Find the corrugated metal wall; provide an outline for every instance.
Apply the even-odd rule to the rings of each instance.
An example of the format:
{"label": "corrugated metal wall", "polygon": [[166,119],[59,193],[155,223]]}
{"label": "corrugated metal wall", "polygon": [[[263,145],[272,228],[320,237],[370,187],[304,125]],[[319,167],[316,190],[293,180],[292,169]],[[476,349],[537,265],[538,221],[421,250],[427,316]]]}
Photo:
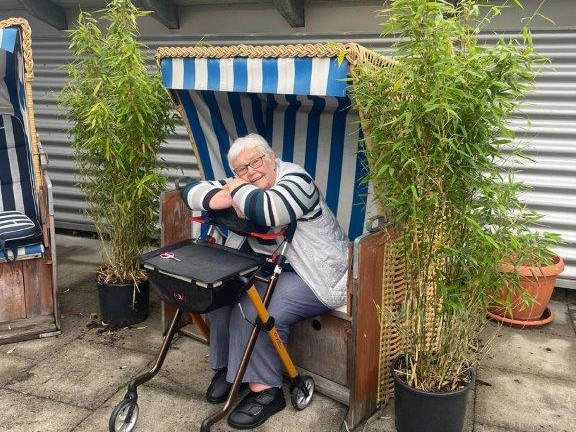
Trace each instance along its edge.
{"label": "corrugated metal wall", "polygon": [[542,73],[537,77],[536,91],[528,97],[527,102],[522,111],[526,118],[518,117],[511,120],[512,128],[516,131],[518,140],[523,144],[527,143],[526,153],[532,160],[524,163],[515,178],[531,186],[531,190],[525,193],[523,197],[528,205],[543,214],[542,228],[562,235],[565,244],[557,248],[559,255],[563,257],[566,267],[558,285],[563,287],[576,289],[576,30],[542,31],[535,33],[536,50],[550,59],[550,63],[543,65]]}
{"label": "corrugated metal wall", "polygon": [[[523,167],[523,172],[516,177],[534,187],[525,197],[528,204],[544,214],[544,228],[561,234],[567,243],[557,250],[566,261],[566,269],[557,285],[576,289],[576,29],[561,30],[544,30],[534,32],[538,51],[552,60],[544,66],[542,75],[538,78],[536,91],[529,99],[530,105],[523,110],[530,118],[531,126],[527,131],[525,119],[517,118],[511,120],[512,126],[518,132],[519,140],[532,143],[527,153],[534,159]],[[91,230],[90,223],[81,211],[84,206],[82,195],[75,185],[75,171],[63,111],[57,104],[57,97],[67,78],[63,66],[71,60],[66,39],[36,39],[33,44],[36,80],[33,86],[38,132],[50,158],[49,172],[54,186],[56,227],[81,230]],[[203,43],[214,45],[245,43],[258,45],[262,44],[319,43],[330,41],[346,42],[353,41],[381,52],[390,53],[390,40],[380,39],[375,35],[346,34],[338,36],[333,35],[252,37],[236,35],[204,38]],[[171,181],[180,176],[198,176],[198,171],[184,127],[180,127],[177,132],[163,148],[161,156],[165,161]],[[183,46],[195,44],[200,37],[143,39],[153,52],[158,46]],[[493,36],[484,36],[489,41]]]}

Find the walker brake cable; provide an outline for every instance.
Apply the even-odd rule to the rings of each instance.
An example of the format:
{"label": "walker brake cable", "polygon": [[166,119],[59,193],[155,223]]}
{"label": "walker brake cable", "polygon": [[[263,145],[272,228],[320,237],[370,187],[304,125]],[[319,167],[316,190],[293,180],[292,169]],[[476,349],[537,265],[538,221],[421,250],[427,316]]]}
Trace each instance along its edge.
{"label": "walker brake cable", "polygon": [[[237,304],[240,310],[241,315],[251,326],[260,328],[262,331],[263,327],[254,322],[249,320],[246,316],[243,310],[242,306],[239,301]],[[264,263],[260,265],[258,269],[255,271],[249,279],[249,282],[252,286],[256,274],[269,262],[268,258]],[[283,245],[286,241],[285,237],[270,256],[271,257],[275,257],[278,251]],[[269,260],[273,263],[275,261]]]}

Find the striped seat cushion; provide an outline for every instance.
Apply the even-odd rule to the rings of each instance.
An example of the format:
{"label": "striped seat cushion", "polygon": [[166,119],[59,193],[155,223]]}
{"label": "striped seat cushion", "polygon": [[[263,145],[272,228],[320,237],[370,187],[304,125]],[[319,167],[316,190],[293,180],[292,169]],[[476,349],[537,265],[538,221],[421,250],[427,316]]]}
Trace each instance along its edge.
{"label": "striped seat cushion", "polygon": [[32,158],[28,140],[22,122],[17,117],[9,115],[0,115],[0,211],[18,211],[28,216],[33,220],[38,220],[37,201],[34,184],[35,180],[33,171]]}
{"label": "striped seat cushion", "polygon": [[247,59],[243,58],[225,59],[177,59],[165,58],[161,64],[164,83],[180,102],[194,139],[206,179],[211,180],[233,176],[226,157],[230,144],[238,137],[254,132],[264,136],[280,159],[300,164],[315,180],[327,202],[351,240],[362,234],[367,211],[366,206],[368,187],[361,180],[366,173],[366,161],[359,145],[363,137],[358,115],[346,93],[349,63],[331,58],[272,59]]}
{"label": "striped seat cushion", "polygon": [[28,258],[33,257],[42,252],[42,246],[41,241],[42,237],[41,232],[37,224],[24,214],[15,211],[0,212],[0,259],[11,261],[18,259]]}

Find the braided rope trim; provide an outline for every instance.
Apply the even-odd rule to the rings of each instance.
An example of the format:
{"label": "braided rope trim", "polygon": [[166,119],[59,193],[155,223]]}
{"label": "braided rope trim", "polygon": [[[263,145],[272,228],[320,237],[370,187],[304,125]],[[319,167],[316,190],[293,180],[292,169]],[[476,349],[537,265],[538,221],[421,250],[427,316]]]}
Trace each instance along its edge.
{"label": "braided rope trim", "polygon": [[28,79],[33,79],[33,66],[32,51],[31,44],[32,46],[31,30],[30,26],[27,20],[23,18],[8,18],[10,19],[0,20],[0,28],[16,27],[20,27],[22,36],[22,45],[25,69],[26,74]]}
{"label": "braided rope trim", "polygon": [[342,44],[338,43],[335,44],[311,44],[254,46],[248,45],[221,46],[211,47],[207,46],[199,47],[158,47],[155,58],[159,66],[162,58],[231,58],[235,57],[258,58],[284,58],[307,57],[335,57],[344,56],[352,66],[362,61],[367,61],[379,67],[390,67],[396,64],[394,60],[383,55],[377,53],[355,43]]}

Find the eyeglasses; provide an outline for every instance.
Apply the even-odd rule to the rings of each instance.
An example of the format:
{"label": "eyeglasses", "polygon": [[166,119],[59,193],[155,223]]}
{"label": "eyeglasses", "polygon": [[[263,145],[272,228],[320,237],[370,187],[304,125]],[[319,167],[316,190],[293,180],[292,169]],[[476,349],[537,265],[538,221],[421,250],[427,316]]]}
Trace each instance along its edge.
{"label": "eyeglasses", "polygon": [[236,175],[238,176],[242,176],[246,174],[248,170],[248,166],[254,169],[260,168],[263,164],[263,158],[267,155],[261,155],[261,156],[254,159],[249,162],[248,164],[242,165],[238,167],[233,170]]}

